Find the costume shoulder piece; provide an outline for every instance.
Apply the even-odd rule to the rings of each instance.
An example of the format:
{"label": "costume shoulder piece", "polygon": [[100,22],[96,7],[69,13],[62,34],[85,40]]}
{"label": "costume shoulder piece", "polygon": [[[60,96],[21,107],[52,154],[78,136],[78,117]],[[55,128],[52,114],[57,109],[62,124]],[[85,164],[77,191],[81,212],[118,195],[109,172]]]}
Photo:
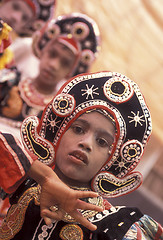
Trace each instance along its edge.
{"label": "costume shoulder piece", "polygon": [[139,172],[133,171],[138,164],[142,156],[146,144],[151,133],[152,127],[150,113],[143,97],[136,83],[131,80],[127,77],[119,73],[106,71],[90,74],[79,75],[71,79],[66,83],[62,87],[54,98],[46,107],[40,121],[35,116],[26,118],[22,124],[21,133],[24,144],[29,150],[36,154],[41,161],[49,165],[55,164],[55,154],[57,150],[59,141],[64,133],[76,118],[85,112],[92,109],[102,109],[106,116],[113,119],[116,129],[116,135],[111,154],[107,161],[97,174],[92,181],[92,189],[98,192],[105,197],[116,197],[130,192],[138,188],[142,181],[142,176]]}

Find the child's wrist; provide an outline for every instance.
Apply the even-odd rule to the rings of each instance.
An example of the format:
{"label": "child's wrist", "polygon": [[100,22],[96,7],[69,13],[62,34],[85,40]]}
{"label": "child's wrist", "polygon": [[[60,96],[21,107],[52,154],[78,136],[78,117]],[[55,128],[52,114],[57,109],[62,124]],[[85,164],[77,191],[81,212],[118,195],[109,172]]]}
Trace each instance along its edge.
{"label": "child's wrist", "polygon": [[29,169],[28,175],[32,178],[38,183],[41,185],[42,185],[46,182],[51,179],[52,175],[54,179],[54,171],[49,167],[43,163],[38,160],[35,160],[31,166],[30,171]]}

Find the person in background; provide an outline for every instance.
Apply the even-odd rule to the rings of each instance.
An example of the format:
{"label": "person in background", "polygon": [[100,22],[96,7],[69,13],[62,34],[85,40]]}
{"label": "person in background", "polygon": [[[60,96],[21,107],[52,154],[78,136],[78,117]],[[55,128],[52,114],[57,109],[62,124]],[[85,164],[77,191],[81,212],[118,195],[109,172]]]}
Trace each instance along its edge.
{"label": "person in background", "polygon": [[31,47],[32,43],[32,36],[34,32],[42,28],[47,21],[54,17],[55,10],[56,6],[56,1],[54,0],[49,1],[35,0],[2,0],[0,6],[0,18],[5,22],[13,29],[12,34],[12,43],[10,47],[10,54],[12,53],[16,65],[21,72],[26,76],[35,76],[38,72],[38,61],[33,54]]}
{"label": "person in background", "polygon": [[[98,192],[99,196],[94,198],[85,198],[84,201],[106,208],[102,212],[98,213],[95,211],[78,209],[79,212],[89,220],[92,224],[96,225],[97,229],[93,231],[84,227],[61,208],[60,201],[49,207],[46,211],[47,217],[57,220],[51,222],[48,226],[40,216],[39,204],[39,191],[40,187],[37,183],[30,179],[26,180],[17,190],[10,199],[12,205],[0,229],[0,239],[26,240],[43,239],[59,239],[63,240],[78,239],[88,239],[97,240],[104,239],[108,240],[113,239],[162,239],[163,233],[162,226],[149,216],[145,215],[138,209],[134,207],[116,206],[111,206],[106,199],[114,197],[118,197],[136,190],[142,184],[142,175],[138,172],[133,170],[138,164],[143,154],[146,145],[151,133],[152,127],[150,113],[147,107],[143,96],[136,83],[120,73],[114,72],[104,71],[102,72],[78,75],[65,83],[52,100],[45,108],[41,120],[34,116],[27,117],[23,122],[21,129],[23,145],[31,152],[35,154],[41,162],[52,167],[59,178],[67,185],[75,190],[85,190]],[[58,220],[59,215],[62,219]]]}
{"label": "person in background", "polygon": [[[77,13],[66,16],[61,16],[54,20],[50,20],[45,26],[34,35],[33,42],[33,50],[39,59],[40,63],[38,76],[34,78],[23,78],[22,80],[21,73],[15,69],[8,69],[0,72],[0,115],[1,123],[5,122],[7,125],[19,128],[23,119],[29,115],[39,115],[47,104],[52,98],[63,83],[69,78],[78,73],[87,72],[96,58],[100,47],[100,38],[98,28],[95,22],[87,16],[79,13]],[[6,85],[8,86],[8,92],[4,95],[4,87],[7,88]]]}

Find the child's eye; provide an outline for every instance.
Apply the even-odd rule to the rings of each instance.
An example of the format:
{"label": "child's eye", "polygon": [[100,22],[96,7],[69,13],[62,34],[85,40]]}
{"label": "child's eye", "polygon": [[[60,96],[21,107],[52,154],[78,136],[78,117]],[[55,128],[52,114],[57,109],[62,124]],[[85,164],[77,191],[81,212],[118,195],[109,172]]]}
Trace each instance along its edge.
{"label": "child's eye", "polygon": [[67,60],[62,60],[62,64],[65,68],[65,66],[69,66],[69,61]]}
{"label": "child's eye", "polygon": [[108,141],[104,138],[97,138],[97,140],[96,140],[99,146],[104,147],[109,147]]}
{"label": "child's eye", "polygon": [[22,19],[25,23],[26,22],[29,20],[27,15],[23,15]]}
{"label": "child's eye", "polygon": [[17,11],[21,8],[20,7],[18,3],[13,3],[12,6],[13,9]]}
{"label": "child's eye", "polygon": [[52,59],[53,58],[57,57],[57,51],[49,51],[49,55]]}
{"label": "child's eye", "polygon": [[80,126],[76,126],[78,125],[72,127],[72,128],[74,132],[75,133],[80,134],[84,133],[84,129]]}

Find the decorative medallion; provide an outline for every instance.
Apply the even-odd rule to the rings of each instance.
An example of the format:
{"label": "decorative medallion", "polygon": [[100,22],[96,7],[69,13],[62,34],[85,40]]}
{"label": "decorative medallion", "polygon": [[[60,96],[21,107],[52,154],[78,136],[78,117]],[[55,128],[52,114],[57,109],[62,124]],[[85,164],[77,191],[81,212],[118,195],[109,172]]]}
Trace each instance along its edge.
{"label": "decorative medallion", "polygon": [[90,30],[89,29],[88,25],[83,22],[77,22],[73,24],[71,32],[73,37],[80,41],[84,39],[88,36]]}
{"label": "decorative medallion", "polygon": [[77,225],[73,224],[68,224],[66,225],[62,228],[60,233],[59,235],[62,240],[83,240],[83,232],[81,228]]}
{"label": "decorative medallion", "polygon": [[108,99],[112,101],[112,102],[121,103],[122,103],[130,99],[133,94],[133,90],[132,86],[131,86],[129,81],[126,81],[124,77],[112,77],[114,78],[110,78],[104,85],[104,93]]}
{"label": "decorative medallion", "polygon": [[52,104],[53,106],[54,111],[60,116],[66,116],[70,114],[71,114],[75,107],[75,101],[74,97],[68,94],[64,95],[65,94],[61,94],[57,95],[54,99]]}
{"label": "decorative medallion", "polygon": [[135,163],[134,168],[136,164],[141,157],[143,152],[143,148],[142,143],[141,143],[137,140],[130,140],[128,141],[124,144],[123,145],[121,148],[120,155],[121,153],[122,158],[123,158],[128,162]]}
{"label": "decorative medallion", "polygon": [[91,64],[95,59],[95,57],[92,51],[88,49],[82,51],[81,62],[84,64]]}
{"label": "decorative medallion", "polygon": [[47,33],[46,33],[49,39],[47,40],[54,38],[54,39],[57,38],[57,37],[60,33],[60,29],[58,25],[54,24],[56,25],[53,24],[50,24],[50,27],[48,29]]}

